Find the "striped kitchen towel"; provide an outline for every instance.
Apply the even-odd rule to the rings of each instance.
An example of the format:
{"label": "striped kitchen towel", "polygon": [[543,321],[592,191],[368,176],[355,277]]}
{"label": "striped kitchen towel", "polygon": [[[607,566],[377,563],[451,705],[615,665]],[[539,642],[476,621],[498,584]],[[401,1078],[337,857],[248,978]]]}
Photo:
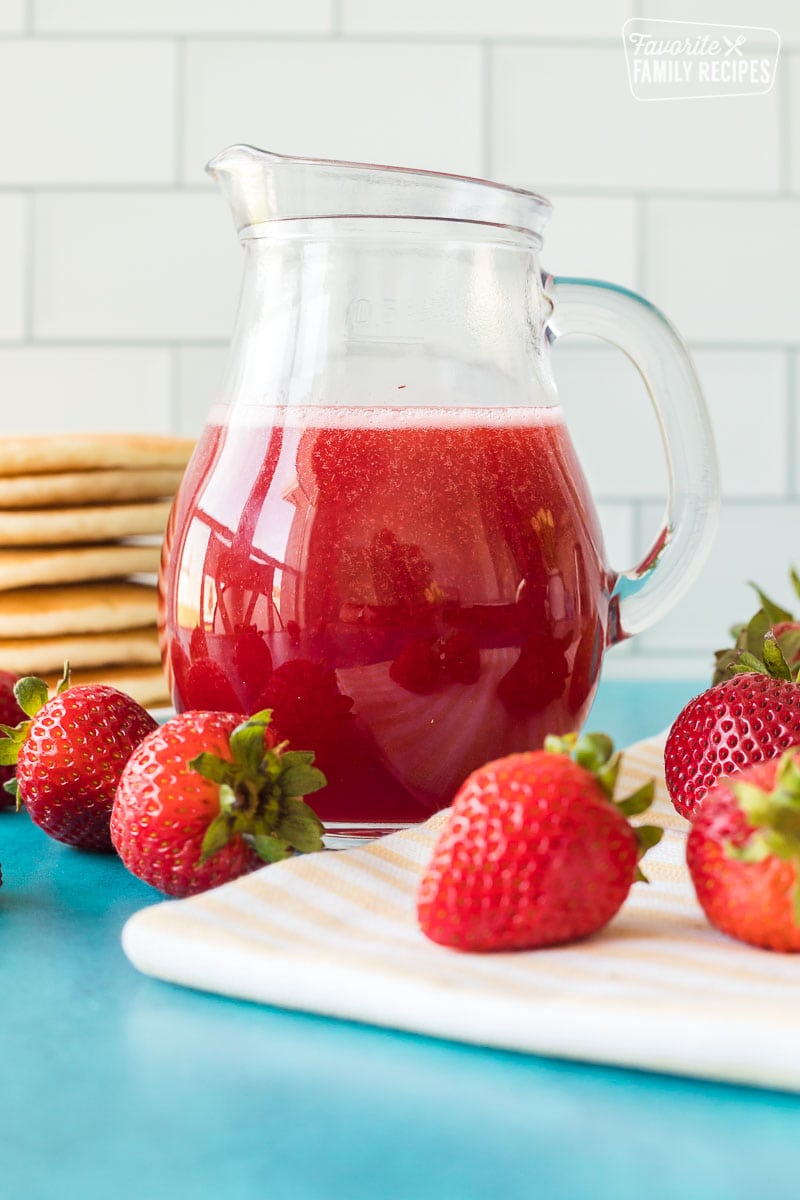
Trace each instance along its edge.
{"label": "striped kitchen towel", "polygon": [[620,795],[654,775],[659,785],[651,819],[667,828],[663,841],[646,857],[650,885],[636,884],[620,915],[599,935],[574,945],[522,953],[464,954],[431,944],[415,926],[415,894],[420,872],[430,856],[443,816],[356,849],[300,857],[267,867],[198,897],[158,904],[133,915],[123,931],[124,952],[141,971],[182,985],[263,1003],[505,1049],[800,1091],[800,957],[756,950],[726,938],[708,926],[696,901],[683,863],[687,823],[672,810],[663,781],[663,738],[629,748],[620,777]]}

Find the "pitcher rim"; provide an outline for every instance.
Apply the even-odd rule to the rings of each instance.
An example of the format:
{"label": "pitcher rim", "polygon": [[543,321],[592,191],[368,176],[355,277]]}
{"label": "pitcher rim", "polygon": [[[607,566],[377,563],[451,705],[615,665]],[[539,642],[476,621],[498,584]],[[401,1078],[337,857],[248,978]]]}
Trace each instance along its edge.
{"label": "pitcher rim", "polygon": [[[304,216],[336,216],[334,171],[351,172],[350,183],[359,186],[373,178],[376,187],[382,179],[386,187],[408,180],[409,194],[404,198],[402,186],[392,202],[375,202],[376,191],[371,202],[365,202],[363,213],[352,207],[352,193],[345,196],[346,180],[341,181],[342,189],[340,215],[354,215],[458,218],[442,209],[442,200],[447,194],[446,187],[467,188],[472,199],[466,204],[472,221],[500,226],[508,226],[537,233],[549,218],[554,207],[548,198],[530,189],[467,174],[344,159],[286,155],[261,149],[249,143],[236,143],[227,147],[207,162],[205,171],[221,184],[239,217],[236,222],[239,229],[264,221],[284,220]],[[300,206],[305,212],[280,211],[279,195],[273,193],[269,203],[262,203],[258,220],[247,219],[254,195],[265,194],[263,183],[255,193],[252,188],[256,173],[286,170],[288,179],[292,170],[302,167],[320,170],[319,181],[327,177],[324,211],[310,211],[307,195]],[[485,207],[481,210],[480,193],[485,197]],[[415,186],[420,190],[415,196],[410,189]],[[489,196],[497,197],[493,208]],[[433,195],[439,196],[431,208]],[[516,202],[515,210],[507,207]]]}
{"label": "pitcher rim", "polygon": [[385,172],[446,179],[475,184],[523,196],[536,201],[548,210],[553,208],[552,202],[545,196],[531,189],[503,183],[485,177],[452,172],[435,171],[428,168],[417,168],[356,160],[287,155],[279,152],[267,151],[248,143],[236,143],[226,148],[206,163],[205,171],[213,176],[222,157],[231,151],[238,149],[252,151],[274,162],[276,166],[283,164],[337,166]]}

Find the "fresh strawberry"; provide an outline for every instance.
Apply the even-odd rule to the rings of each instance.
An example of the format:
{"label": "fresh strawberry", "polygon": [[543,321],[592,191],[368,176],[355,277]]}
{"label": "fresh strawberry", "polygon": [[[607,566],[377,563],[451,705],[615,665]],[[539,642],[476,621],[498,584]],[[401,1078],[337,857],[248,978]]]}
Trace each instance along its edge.
{"label": "fresh strawberry", "polygon": [[322,824],[302,797],[325,786],[325,778],[312,764],[314,756],[311,752],[288,750],[269,726],[269,710],[248,718],[242,714],[189,711],[169,720],[146,737],[130,757],[119,783],[111,818],[111,834],[114,845],[128,869],[140,879],[173,896],[187,896],[227,882],[262,865],[288,856],[294,850],[305,852],[321,849]]}
{"label": "fresh strawberry", "polygon": [[699,902],[711,923],[730,936],[766,949],[800,952],[800,770],[799,747],[794,747],[777,759],[755,765],[711,787],[694,819],[687,843],[687,863]]}
{"label": "fresh strawberry", "polygon": [[652,781],[619,803],[612,798],[621,759],[606,736],[592,733],[583,737],[547,738],[544,750],[517,754],[489,763],[469,776],[458,792],[418,891],[417,914],[421,930],[436,943],[462,950],[482,951],[530,949],[582,939],[603,927],[619,910],[636,878],[643,878],[637,864],[648,847],[658,842],[662,831],[654,826],[632,827],[626,818],[647,811],[653,796]]}
{"label": "fresh strawberry", "polygon": [[[720,776],[775,757],[800,740],[800,686],[785,668],[783,678],[772,677],[762,666],[758,671],[747,671],[715,685],[689,702],[672,725],[665,747],[665,773],[668,790],[676,811],[691,819],[708,791]],[[764,654],[772,662],[776,645],[774,637],[767,635]]]}
{"label": "fresh strawberry", "polygon": [[54,696],[49,699],[46,684],[35,677],[25,677],[16,684],[15,695],[27,719],[14,728],[3,725],[4,738],[0,742],[0,763],[16,766],[16,780],[6,786],[25,806],[33,822],[58,841],[87,849],[110,850],[109,819],[118,780],[131,751],[157,724],[144,708],[120,690],[106,685],[69,685],[69,673],[67,668]]}
{"label": "fresh strawberry", "polygon": [[[14,692],[14,688],[18,681],[18,676],[6,671],[0,671],[0,726],[15,726],[25,719],[25,715],[19,706]],[[0,767],[0,809],[7,807],[13,807],[15,803],[14,797],[2,786],[14,778],[14,765]]]}

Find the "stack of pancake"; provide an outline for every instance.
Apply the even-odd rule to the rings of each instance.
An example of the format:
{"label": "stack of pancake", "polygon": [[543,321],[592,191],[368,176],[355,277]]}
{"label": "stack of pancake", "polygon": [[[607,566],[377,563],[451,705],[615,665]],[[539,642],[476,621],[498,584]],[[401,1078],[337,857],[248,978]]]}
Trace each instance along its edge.
{"label": "stack of pancake", "polygon": [[121,688],[149,707],[169,703],[166,681],[160,665],[155,577],[171,502],[193,447],[192,439],[134,434],[84,434],[62,436],[9,437],[0,441],[0,669],[20,674],[38,674],[54,684],[66,660],[70,661],[72,682],[105,682]]}

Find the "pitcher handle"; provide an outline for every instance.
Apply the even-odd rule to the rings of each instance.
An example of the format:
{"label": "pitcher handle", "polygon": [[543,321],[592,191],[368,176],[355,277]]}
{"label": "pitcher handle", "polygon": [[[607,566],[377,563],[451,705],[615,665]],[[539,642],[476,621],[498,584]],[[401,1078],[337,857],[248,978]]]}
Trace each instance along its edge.
{"label": "pitcher handle", "polygon": [[685,345],[673,326],[658,309],[634,292],[605,282],[544,276],[544,291],[554,307],[546,325],[549,340],[576,333],[600,337],[622,350],[637,369],[647,389],[661,433],[668,469],[668,500],[663,525],[646,557],[635,567],[618,573],[611,601],[608,641],[612,645],[653,625],[685,594],[704,563],[715,534],[719,504],[718,470],[711,429],[701,389]]}

